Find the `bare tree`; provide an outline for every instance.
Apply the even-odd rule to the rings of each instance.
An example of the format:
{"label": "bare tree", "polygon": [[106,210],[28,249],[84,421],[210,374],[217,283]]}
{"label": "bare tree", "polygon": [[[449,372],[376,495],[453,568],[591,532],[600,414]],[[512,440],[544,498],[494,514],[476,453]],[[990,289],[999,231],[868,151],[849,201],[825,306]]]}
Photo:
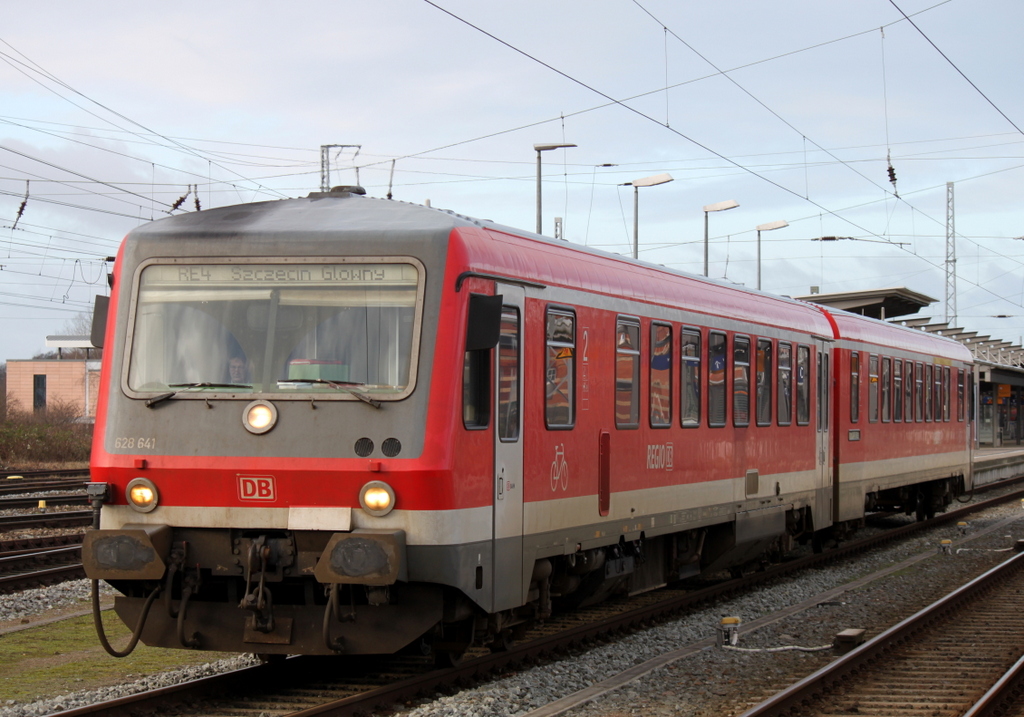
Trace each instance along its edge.
{"label": "bare tree", "polygon": [[[73,348],[65,348],[60,350],[53,350],[40,353],[33,356],[36,360],[60,358],[71,359],[84,359],[89,358],[98,359],[102,358],[102,349],[94,348],[89,349]],[[93,316],[87,312],[82,312],[65,322],[62,328],[62,335],[90,337],[91,333]]]}

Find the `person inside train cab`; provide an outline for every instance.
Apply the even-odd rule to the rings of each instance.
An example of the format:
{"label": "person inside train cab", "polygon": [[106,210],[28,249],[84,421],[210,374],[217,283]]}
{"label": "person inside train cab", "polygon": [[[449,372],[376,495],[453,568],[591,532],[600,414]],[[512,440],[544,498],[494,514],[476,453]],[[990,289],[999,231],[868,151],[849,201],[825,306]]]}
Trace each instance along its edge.
{"label": "person inside train cab", "polygon": [[245,358],[239,355],[233,355],[228,362],[228,373],[229,383],[242,384],[248,383],[248,371]]}

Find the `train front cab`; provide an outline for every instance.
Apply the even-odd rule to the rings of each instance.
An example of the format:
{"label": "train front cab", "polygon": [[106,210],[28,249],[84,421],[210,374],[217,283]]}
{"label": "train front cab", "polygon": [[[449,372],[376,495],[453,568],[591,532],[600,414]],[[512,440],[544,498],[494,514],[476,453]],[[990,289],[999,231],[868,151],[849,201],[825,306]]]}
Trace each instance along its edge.
{"label": "train front cab", "polygon": [[[430,401],[434,343],[420,341],[421,317],[439,338],[440,282],[426,282],[429,271],[442,275],[452,217],[416,207],[337,196],[229,208],[145,225],[127,238],[117,260],[93,458],[93,490],[104,524],[88,536],[83,558],[90,578],[107,580],[125,593],[115,599],[118,615],[132,628],[149,609],[141,639],[151,645],[265,653],[395,652],[443,621],[449,585],[473,595],[476,566],[490,567],[490,532],[479,534],[478,505],[452,505],[447,446],[424,435],[431,411],[451,413],[451,401]],[[248,357],[251,378],[229,384],[221,373],[228,355],[212,353],[202,332],[233,337]],[[232,223],[241,220],[260,237],[266,255],[223,256],[240,240]],[[356,337],[366,337],[363,368],[337,354],[353,343],[343,324],[345,312],[359,312]],[[150,511],[132,508],[130,484],[142,476],[156,501]],[[426,213],[405,236],[376,219],[378,211],[389,217]],[[378,484],[390,510],[375,512],[371,491]],[[469,517],[455,526],[445,520],[456,512]],[[160,601],[147,607],[147,597],[160,593]],[[269,423],[248,420],[258,413]],[[344,232],[350,219],[358,230]],[[326,234],[323,226],[343,228]]]}

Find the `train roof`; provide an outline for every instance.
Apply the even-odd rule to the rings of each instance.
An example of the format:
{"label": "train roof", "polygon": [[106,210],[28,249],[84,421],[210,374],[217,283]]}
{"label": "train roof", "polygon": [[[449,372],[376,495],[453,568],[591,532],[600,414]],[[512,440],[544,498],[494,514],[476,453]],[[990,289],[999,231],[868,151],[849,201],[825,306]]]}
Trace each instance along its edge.
{"label": "train roof", "polygon": [[967,347],[949,338],[915,329],[836,309],[827,309],[828,313],[832,316],[842,339],[915,352],[923,353],[973,364],[973,357]]}
{"label": "train roof", "polygon": [[128,243],[153,256],[158,249],[149,243],[184,242],[190,246],[177,249],[196,256],[226,255],[224,242],[245,242],[245,251],[259,251],[261,245],[280,242],[285,235],[297,243],[314,244],[336,240],[340,231],[372,238],[374,247],[385,253],[406,253],[451,239],[453,230],[458,230],[467,263],[474,270],[556,286],[570,287],[645,302],[685,308],[698,312],[773,326],[781,326],[830,337],[833,331],[819,308],[801,302],[686,273],[622,256],[443,210],[411,203],[360,196],[360,188],[341,188],[325,193],[312,193],[308,197],[237,205],[176,215],[141,226],[129,233]]}
{"label": "train roof", "polygon": [[279,237],[284,234],[306,241],[333,240],[340,231],[396,236],[449,231],[456,226],[480,226],[481,222],[452,213],[410,203],[362,197],[355,192],[333,190],[326,193],[313,193],[306,197],[234,205],[175,215],[143,225],[129,233],[129,239],[158,236],[162,239],[198,237],[225,239],[243,236],[249,240],[263,236]]}
{"label": "train roof", "polygon": [[555,286],[579,288],[598,293],[774,327],[782,327],[834,339],[847,339],[971,361],[969,351],[949,339],[837,310],[662,266],[440,209],[411,203],[361,196],[361,187],[344,187],[306,197],[228,206],[176,215],[140,226],[128,235],[128,242],[192,241],[197,255],[224,255],[223,245],[212,247],[209,240],[244,242],[250,250],[267,241],[279,241],[282,235],[313,244],[335,240],[340,232],[370,236],[384,252],[392,241],[396,250],[407,254],[411,247],[449,240],[454,230],[458,230],[466,261],[474,271]]}

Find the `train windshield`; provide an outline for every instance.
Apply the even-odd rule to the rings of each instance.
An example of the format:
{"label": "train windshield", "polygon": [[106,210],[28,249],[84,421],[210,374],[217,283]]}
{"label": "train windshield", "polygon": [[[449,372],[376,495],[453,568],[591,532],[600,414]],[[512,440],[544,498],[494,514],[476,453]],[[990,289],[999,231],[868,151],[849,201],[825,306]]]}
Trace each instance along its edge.
{"label": "train windshield", "polygon": [[354,400],[353,392],[372,394],[382,400],[402,398],[412,391],[422,290],[421,271],[413,262],[384,260],[336,263],[241,264],[237,263],[174,264],[154,263],[145,267],[140,276],[129,343],[127,387],[134,394],[179,390],[179,397],[217,393],[275,394],[275,398],[310,396]]}

